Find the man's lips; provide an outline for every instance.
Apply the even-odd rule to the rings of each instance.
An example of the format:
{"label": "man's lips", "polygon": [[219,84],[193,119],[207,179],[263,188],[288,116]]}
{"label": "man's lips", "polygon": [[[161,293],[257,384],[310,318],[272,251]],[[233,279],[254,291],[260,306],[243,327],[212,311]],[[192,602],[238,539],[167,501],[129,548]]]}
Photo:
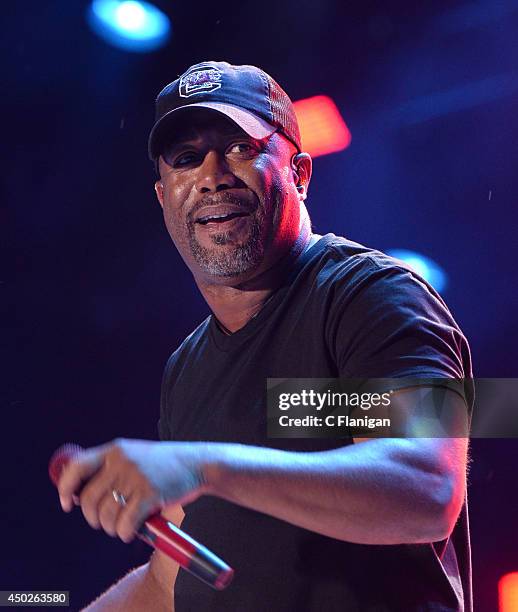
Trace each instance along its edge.
{"label": "man's lips", "polygon": [[250,211],[242,207],[238,207],[230,205],[220,205],[216,206],[204,207],[197,212],[195,222],[204,225],[208,223],[222,223],[238,217],[242,217],[250,215]]}

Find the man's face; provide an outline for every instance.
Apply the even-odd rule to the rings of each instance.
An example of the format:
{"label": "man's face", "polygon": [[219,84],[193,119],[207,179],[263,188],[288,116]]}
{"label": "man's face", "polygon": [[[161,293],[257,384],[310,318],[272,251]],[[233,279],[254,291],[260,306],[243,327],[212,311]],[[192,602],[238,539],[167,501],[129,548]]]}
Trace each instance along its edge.
{"label": "man's face", "polygon": [[244,280],[269,267],[288,250],[299,234],[300,196],[296,189],[291,162],[296,148],[277,132],[261,142],[249,136],[236,124],[220,113],[196,109],[187,114],[188,125],[174,132],[174,140],[164,147],[159,162],[161,180],[156,182],[157,195],[163,209],[166,226],[179,252],[195,276],[210,277],[212,281],[228,279]]}

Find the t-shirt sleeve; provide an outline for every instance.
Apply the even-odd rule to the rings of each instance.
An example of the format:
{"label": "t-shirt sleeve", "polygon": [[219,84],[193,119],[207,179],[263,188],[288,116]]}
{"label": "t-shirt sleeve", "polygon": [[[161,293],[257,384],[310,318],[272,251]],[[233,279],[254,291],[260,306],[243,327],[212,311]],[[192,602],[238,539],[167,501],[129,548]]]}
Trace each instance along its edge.
{"label": "t-shirt sleeve", "polygon": [[[328,338],[341,378],[399,378],[403,377],[463,379],[472,377],[469,346],[465,337],[439,294],[417,274],[410,270],[390,262],[389,258],[381,263],[368,256],[353,272],[338,279],[329,319]],[[464,396],[469,406],[472,402],[471,391],[464,389]]]}

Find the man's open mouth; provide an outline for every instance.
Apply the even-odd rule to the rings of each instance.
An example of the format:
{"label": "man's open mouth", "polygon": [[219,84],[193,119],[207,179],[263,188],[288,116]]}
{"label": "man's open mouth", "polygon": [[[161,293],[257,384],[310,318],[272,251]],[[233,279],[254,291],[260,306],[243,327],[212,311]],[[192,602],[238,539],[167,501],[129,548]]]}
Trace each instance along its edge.
{"label": "man's open mouth", "polygon": [[232,212],[225,214],[217,214],[207,215],[197,218],[195,222],[204,225],[208,223],[222,223],[238,217],[248,216],[251,213],[244,211],[242,212]]}

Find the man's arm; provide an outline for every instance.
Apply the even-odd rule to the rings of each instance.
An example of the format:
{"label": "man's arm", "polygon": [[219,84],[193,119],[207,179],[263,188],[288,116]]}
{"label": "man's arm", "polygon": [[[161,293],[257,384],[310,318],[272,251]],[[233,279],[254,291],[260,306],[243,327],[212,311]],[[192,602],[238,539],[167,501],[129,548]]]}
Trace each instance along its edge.
{"label": "man's arm", "polygon": [[[466,482],[467,438],[421,438],[409,428],[400,438],[380,439],[323,452],[291,452],[231,443],[195,442],[153,442],[134,440],[120,440],[86,451],[66,466],[60,479],[59,489],[62,506],[68,512],[73,506],[73,494],[87,481],[80,495],[80,505],[88,523],[128,542],[134,538],[135,531],[152,509],[179,503],[183,506],[203,495],[213,495],[331,537],[356,543],[374,544],[422,543],[442,540],[451,533],[463,503]],[[400,410],[411,426],[426,387],[395,391],[392,395],[391,410]],[[441,407],[444,414],[455,414],[467,422],[468,412],[464,401],[456,392],[447,389]],[[125,483],[121,491],[129,501],[126,507],[117,507],[111,494],[114,482]]]}
{"label": "man's arm", "polygon": [[[221,445],[219,456],[207,465],[205,473],[209,493],[246,507],[266,513],[291,523],[334,538],[361,544],[425,543],[444,539],[452,532],[465,496],[468,438],[454,438],[399,438],[371,439],[367,442],[323,452],[297,453],[239,445]],[[406,414],[409,424],[412,419],[412,407],[422,400],[426,387],[395,391],[390,402],[394,409]],[[452,390],[445,390],[442,410],[467,421],[467,410],[464,400]]]}
{"label": "man's arm", "polygon": [[[179,568],[178,564],[159,550],[155,550],[148,563],[135,569],[130,572],[85,608],[83,612],[146,612],[150,610],[154,612],[174,612],[174,585]],[[184,515],[182,507],[178,505],[163,510],[162,515],[179,527],[183,519]]]}

